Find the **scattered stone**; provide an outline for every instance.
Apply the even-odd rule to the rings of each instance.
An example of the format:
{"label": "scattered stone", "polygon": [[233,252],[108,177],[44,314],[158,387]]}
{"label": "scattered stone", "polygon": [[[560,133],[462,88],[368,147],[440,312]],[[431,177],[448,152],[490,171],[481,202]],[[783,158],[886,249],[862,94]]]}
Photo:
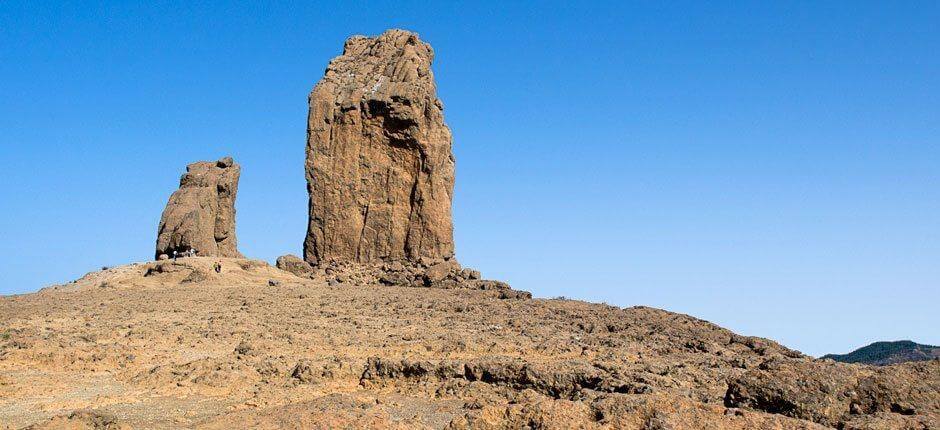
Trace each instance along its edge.
{"label": "scattered stone", "polygon": [[198,256],[242,257],[238,251],[235,230],[235,202],[240,172],[240,168],[229,156],[216,162],[199,162],[188,165],[186,173],[181,177],[179,189],[171,195],[159,223],[155,258],[160,259],[162,255],[185,254],[195,250]]}
{"label": "scattered stone", "polygon": [[78,429],[111,430],[131,430],[131,426],[118,420],[114,417],[96,411],[88,410],[79,410],[51,418],[44,422],[29,426],[24,429],[29,430]]}
{"label": "scattered stone", "polygon": [[471,283],[474,289],[485,290],[507,290],[511,289],[507,283],[499,281],[491,280],[478,280]]}
{"label": "scattered stone", "polygon": [[208,272],[197,268],[193,268],[188,276],[185,277],[182,281],[183,284],[190,283],[200,283],[208,279]]}
{"label": "scattered stone", "polygon": [[309,360],[302,360],[297,363],[291,372],[291,377],[303,383],[309,383],[314,382],[317,378],[314,373],[313,369]]}
{"label": "scattered stone", "polygon": [[239,355],[250,355],[254,352],[254,348],[251,343],[246,340],[241,340],[234,350]]}
{"label": "scattered stone", "polygon": [[532,299],[532,294],[527,291],[518,290],[506,289],[499,291],[499,299],[511,299],[515,300]]}
{"label": "scattered stone", "polygon": [[331,379],[338,376],[348,374],[352,375],[353,369],[351,369],[347,362],[334,356],[335,357],[327,357],[321,360],[315,361],[308,359],[302,359],[296,364],[291,372],[291,377],[301,383],[308,384]]}
{"label": "scattered stone", "polygon": [[481,273],[477,270],[466,268],[462,270],[462,276],[466,279],[473,280],[477,280],[481,279]]}
{"label": "scattered stone", "polygon": [[399,261],[377,264],[361,263],[333,260],[312,266],[295,257],[289,259],[286,256],[278,259],[279,268],[304,274],[305,278],[326,281],[330,286],[347,285],[371,285],[378,284],[388,286],[433,288],[444,289],[463,289],[484,290],[497,292],[507,291],[500,297],[506,299],[520,299],[531,298],[531,294],[523,291],[512,290],[508,284],[499,281],[478,279],[472,279],[478,275],[468,276],[468,271],[464,269],[454,260],[424,261],[431,264],[427,266],[420,262]]}
{"label": "scattered stone", "polygon": [[408,278],[405,274],[396,272],[390,272],[384,274],[379,278],[379,282],[384,285],[395,286],[408,286],[412,285],[412,280]]}
{"label": "scattered stone", "polygon": [[274,287],[276,287],[280,285],[280,281],[273,279],[269,279],[268,281],[268,285]]}

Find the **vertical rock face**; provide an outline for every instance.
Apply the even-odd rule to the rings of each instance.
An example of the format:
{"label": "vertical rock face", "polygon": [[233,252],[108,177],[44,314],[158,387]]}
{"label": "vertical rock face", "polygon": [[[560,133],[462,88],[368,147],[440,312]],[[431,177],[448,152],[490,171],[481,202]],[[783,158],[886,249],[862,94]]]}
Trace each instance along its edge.
{"label": "vertical rock face", "polygon": [[242,257],[238,251],[235,230],[235,203],[241,167],[229,156],[214,162],[196,162],[187,166],[187,172],[181,177],[179,189],[172,194],[163,213],[159,224],[155,255],[158,259],[163,255],[172,256],[174,250],[180,253],[195,249],[199,256]]}
{"label": "vertical rock face", "polygon": [[343,54],[331,61],[323,77],[310,94],[306,154],[306,174],[310,196],[308,233],[304,245],[304,259],[311,263],[335,260],[365,263],[397,260],[450,259],[454,252],[451,212],[451,202],[454,184],[454,160],[451,150],[451,134],[443,119],[443,105],[437,97],[431,66],[434,50],[412,33],[400,30],[390,30],[375,38],[355,36],[346,41]]}

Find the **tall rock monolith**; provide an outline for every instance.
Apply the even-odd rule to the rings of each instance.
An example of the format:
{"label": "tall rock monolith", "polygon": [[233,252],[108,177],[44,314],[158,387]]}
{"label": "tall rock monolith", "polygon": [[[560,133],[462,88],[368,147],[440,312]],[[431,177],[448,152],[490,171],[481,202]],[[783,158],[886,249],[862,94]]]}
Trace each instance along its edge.
{"label": "tall rock monolith", "polygon": [[186,173],[181,177],[179,189],[171,195],[159,223],[155,255],[159,259],[163,255],[172,257],[174,252],[183,253],[195,249],[198,256],[243,257],[238,251],[235,230],[235,202],[240,174],[240,166],[229,156],[214,162],[197,162],[188,165]]}
{"label": "tall rock monolith", "polygon": [[451,205],[454,183],[454,162],[451,133],[444,122],[442,102],[438,99],[431,67],[434,51],[413,32],[390,30],[377,37],[353,36],[346,41],[343,53],[330,62],[323,77],[310,94],[305,168],[309,194],[309,224],[304,246],[304,259],[312,264],[329,261],[351,261],[361,263],[402,260],[415,261],[452,259],[454,251]]}

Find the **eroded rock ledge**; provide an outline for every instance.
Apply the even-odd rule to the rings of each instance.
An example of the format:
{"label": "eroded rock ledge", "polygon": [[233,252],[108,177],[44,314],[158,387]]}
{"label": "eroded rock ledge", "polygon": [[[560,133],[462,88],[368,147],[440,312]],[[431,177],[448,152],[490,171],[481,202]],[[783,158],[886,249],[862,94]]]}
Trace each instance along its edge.
{"label": "eroded rock ledge", "polygon": [[480,271],[461,267],[454,259],[446,260],[421,259],[417,261],[397,261],[371,264],[345,261],[332,261],[328,263],[312,265],[293,255],[284,255],[277,259],[277,268],[303,278],[324,280],[330,285],[364,286],[373,285],[450,289],[465,289],[493,291],[500,299],[524,299],[531,298],[531,293],[513,289],[505,282],[481,279]]}

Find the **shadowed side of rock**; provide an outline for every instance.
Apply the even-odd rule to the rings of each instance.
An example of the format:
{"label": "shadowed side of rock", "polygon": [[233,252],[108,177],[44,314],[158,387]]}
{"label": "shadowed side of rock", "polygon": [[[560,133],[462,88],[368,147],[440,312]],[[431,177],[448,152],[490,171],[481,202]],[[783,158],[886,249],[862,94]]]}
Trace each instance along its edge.
{"label": "shadowed side of rock", "polygon": [[243,257],[238,251],[235,229],[235,203],[241,167],[229,156],[214,162],[198,162],[188,165],[186,173],[181,177],[179,189],[171,195],[159,223],[155,254],[156,259],[172,257],[174,252],[183,253],[193,250],[200,256]]}
{"label": "shadowed side of rock", "polygon": [[454,160],[451,150],[451,132],[444,123],[443,106],[437,96],[431,65],[434,51],[413,32],[390,30],[375,38],[355,36],[346,41],[343,54],[330,62],[325,74],[309,96],[308,135],[306,150],[306,173],[310,198],[308,231],[304,245],[304,259],[312,265],[333,260],[369,263],[426,258],[441,260],[452,259],[454,252],[451,206],[454,183]]}

